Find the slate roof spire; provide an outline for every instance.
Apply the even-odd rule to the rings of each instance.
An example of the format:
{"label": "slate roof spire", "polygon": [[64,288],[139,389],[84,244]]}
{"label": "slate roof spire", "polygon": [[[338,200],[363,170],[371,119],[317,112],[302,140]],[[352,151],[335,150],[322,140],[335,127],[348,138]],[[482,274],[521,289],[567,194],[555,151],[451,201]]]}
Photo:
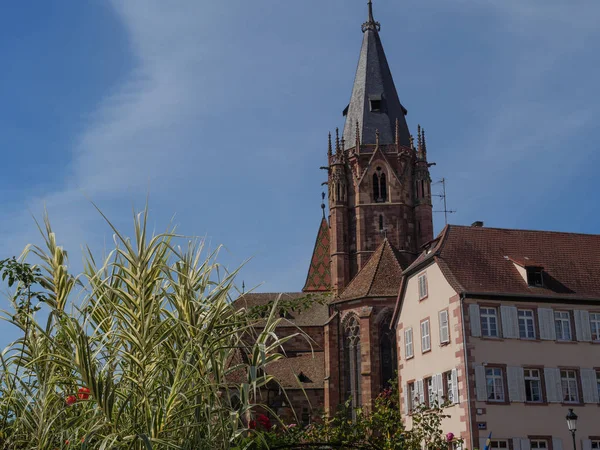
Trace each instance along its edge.
{"label": "slate roof spire", "polygon": [[400,145],[410,146],[409,133],[405,118],[407,111],[400,102],[380,38],[379,33],[381,26],[374,18],[372,0],[368,0],[369,18],[361,27],[364,35],[350,103],[344,112],[346,116],[346,121],[343,136],[345,142],[356,142],[357,127],[361,137],[362,145],[375,144],[376,130],[380,131],[380,141],[382,145],[395,143],[396,119],[399,123],[398,132],[398,141]]}

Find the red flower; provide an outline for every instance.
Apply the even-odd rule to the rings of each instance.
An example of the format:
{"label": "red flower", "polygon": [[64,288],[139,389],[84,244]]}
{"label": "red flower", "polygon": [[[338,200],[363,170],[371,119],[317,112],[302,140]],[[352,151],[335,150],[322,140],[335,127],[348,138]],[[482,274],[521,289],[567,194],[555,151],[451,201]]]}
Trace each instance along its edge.
{"label": "red flower", "polygon": [[251,429],[255,429],[256,427],[256,421],[252,419],[252,420],[249,421],[249,428]]}
{"label": "red flower", "polygon": [[271,422],[268,416],[267,416],[263,414],[259,414],[257,417],[257,422],[266,430],[270,430],[271,428]]}
{"label": "red flower", "polygon": [[446,438],[448,442],[452,442],[452,441],[454,438],[454,434],[450,432],[446,436]]}
{"label": "red flower", "polygon": [[71,442],[67,439],[65,442],[65,445],[69,445],[70,443]]}
{"label": "red flower", "polygon": [[88,399],[90,394],[90,390],[89,389],[85,387],[81,387],[78,391],[78,395],[79,399],[83,400],[87,400]]}
{"label": "red flower", "polygon": [[70,406],[77,402],[77,397],[74,395],[70,395],[66,397],[66,403],[69,407]]}

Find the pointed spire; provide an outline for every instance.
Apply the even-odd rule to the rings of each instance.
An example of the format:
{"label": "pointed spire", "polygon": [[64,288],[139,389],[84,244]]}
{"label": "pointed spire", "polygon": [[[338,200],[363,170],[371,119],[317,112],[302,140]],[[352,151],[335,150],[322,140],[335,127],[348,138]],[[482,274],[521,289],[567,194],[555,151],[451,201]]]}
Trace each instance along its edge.
{"label": "pointed spire", "polygon": [[325,197],[325,193],[323,192],[322,191],[321,198],[322,196],[322,201],[321,206],[323,219],[325,219],[325,205],[324,201]]}
{"label": "pointed spire", "polygon": [[422,135],[421,137],[422,147],[422,155],[424,160],[428,159],[427,158],[427,153],[425,137],[425,132],[423,127],[421,131]]}
{"label": "pointed spire", "polygon": [[328,157],[331,157],[332,155],[332,139],[331,132],[329,132],[328,137]]}
{"label": "pointed spire", "polygon": [[360,131],[360,125],[358,119],[356,122],[356,151],[358,152],[360,149],[361,140]]}
{"label": "pointed spire", "polygon": [[417,133],[417,153],[420,157],[422,150],[422,140],[421,127],[419,123]]}
{"label": "pointed spire", "polygon": [[410,143],[410,147],[413,151],[415,150],[414,143],[414,139],[413,135],[410,135],[409,138]]}
{"label": "pointed spire", "polygon": [[344,109],[346,120],[343,135],[348,144],[356,142],[357,135],[355,125],[358,120],[361,141],[362,145],[375,145],[375,128],[380,130],[380,141],[382,145],[393,145],[395,141],[396,119],[399,121],[398,140],[399,146],[409,146],[409,133],[405,118],[407,111],[401,103],[397,92],[379,33],[380,25],[374,18],[372,1],[368,1],[368,21],[363,24],[362,29],[364,34],[351,97],[348,107]]}
{"label": "pointed spire", "polygon": [[340,151],[340,143],[339,132],[339,128],[336,128],[336,145],[335,150],[336,148],[336,153],[337,155]]}
{"label": "pointed spire", "polygon": [[363,24],[362,27],[362,31],[364,32],[370,29],[379,31],[381,28],[380,23],[375,21],[373,15],[373,11],[372,0],[368,0],[368,10],[369,12],[368,21]]}

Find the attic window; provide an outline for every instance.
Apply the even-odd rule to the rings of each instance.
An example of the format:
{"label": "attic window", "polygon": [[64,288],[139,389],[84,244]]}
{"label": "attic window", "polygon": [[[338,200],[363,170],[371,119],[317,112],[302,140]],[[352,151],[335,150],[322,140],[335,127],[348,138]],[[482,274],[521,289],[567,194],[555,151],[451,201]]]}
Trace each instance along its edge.
{"label": "attic window", "polygon": [[536,287],[543,287],[543,268],[539,267],[526,267],[527,278],[527,282],[529,286]]}
{"label": "attic window", "polygon": [[382,110],[382,96],[380,95],[371,95],[373,96],[369,96],[370,106],[371,113],[372,112],[381,112]]}

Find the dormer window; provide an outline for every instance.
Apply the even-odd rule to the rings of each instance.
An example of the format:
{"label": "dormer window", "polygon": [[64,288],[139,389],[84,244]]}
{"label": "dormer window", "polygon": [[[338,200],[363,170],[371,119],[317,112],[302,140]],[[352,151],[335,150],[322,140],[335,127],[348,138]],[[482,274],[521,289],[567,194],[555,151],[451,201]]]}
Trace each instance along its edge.
{"label": "dormer window", "polygon": [[380,95],[372,95],[370,96],[369,97],[370,107],[370,111],[373,112],[381,112],[382,110],[382,96]]}
{"label": "dormer window", "polygon": [[373,175],[373,198],[375,202],[379,203],[387,201],[387,191],[386,176],[381,167],[377,167],[376,171]]}
{"label": "dormer window", "polygon": [[526,267],[527,281],[528,285],[532,287],[543,287],[543,267]]}

